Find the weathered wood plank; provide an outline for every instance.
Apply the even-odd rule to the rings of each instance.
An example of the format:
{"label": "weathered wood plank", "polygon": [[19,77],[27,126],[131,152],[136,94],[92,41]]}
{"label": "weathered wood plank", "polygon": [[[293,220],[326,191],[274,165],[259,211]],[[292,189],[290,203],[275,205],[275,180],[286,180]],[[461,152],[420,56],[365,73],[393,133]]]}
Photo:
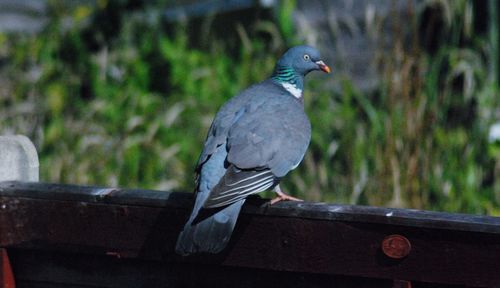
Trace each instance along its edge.
{"label": "weathered wood plank", "polygon": [[[0,246],[17,251],[35,251],[39,253],[71,253],[109,259],[120,257],[119,261],[142,261],[159,265],[206,265],[212,269],[255,269],[278,272],[365,278],[386,280],[393,279],[475,287],[492,287],[500,285],[500,276],[497,272],[500,254],[500,219],[492,217],[398,209],[307,203],[282,203],[269,207],[263,200],[255,199],[245,206],[228,248],[220,255],[204,255],[183,258],[174,254],[173,249],[178,234],[190,210],[190,194],[157,191],[110,189],[78,186],[12,182],[0,184]],[[399,260],[389,258],[381,252],[382,239],[391,234],[403,235],[411,242],[412,250],[408,256]]]}
{"label": "weathered wood plank", "polygon": [[[458,231],[482,232],[500,234],[500,217],[483,216],[469,214],[449,213],[408,209],[385,208],[379,207],[301,202],[284,202],[271,206],[267,205],[268,201],[255,197],[249,201],[251,205],[246,205],[243,213],[261,215],[304,218],[380,224],[399,225],[426,228],[448,229]],[[60,184],[10,181],[11,182],[0,182],[0,196],[28,197],[34,199],[65,200],[109,204],[121,204],[170,208],[179,208],[184,209],[191,204],[192,196],[188,193],[184,193],[137,189],[131,189],[111,188]]]}
{"label": "weathered wood plank", "polygon": [[[173,263],[154,261],[146,261],[139,259],[118,259],[114,257],[65,253],[57,253],[38,251],[14,250],[11,255],[15,273],[21,276],[17,280],[18,288],[91,287],[121,288],[126,287],[188,287],[199,288],[204,287],[233,288],[276,287],[299,288],[324,287],[339,287],[374,288],[391,287],[391,280],[363,278],[305,273],[282,272],[260,269],[252,269],[226,266],[222,267],[213,265],[184,263]],[[60,283],[65,283],[63,287]]]}

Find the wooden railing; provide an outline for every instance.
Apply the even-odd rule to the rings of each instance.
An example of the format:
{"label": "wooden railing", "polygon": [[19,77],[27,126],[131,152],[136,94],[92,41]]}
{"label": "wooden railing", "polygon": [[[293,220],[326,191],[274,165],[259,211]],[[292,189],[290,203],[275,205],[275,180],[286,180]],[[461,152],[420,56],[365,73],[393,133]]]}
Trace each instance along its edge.
{"label": "wooden railing", "polygon": [[147,190],[94,187],[28,182],[0,182],[0,245],[10,261],[11,270],[18,287],[442,287],[500,287],[500,218],[424,211],[315,203],[284,202],[269,206],[267,201],[258,197],[250,198],[244,206],[229,246],[220,255],[177,256],[173,250],[176,239],[190,211],[192,199],[190,194]]}

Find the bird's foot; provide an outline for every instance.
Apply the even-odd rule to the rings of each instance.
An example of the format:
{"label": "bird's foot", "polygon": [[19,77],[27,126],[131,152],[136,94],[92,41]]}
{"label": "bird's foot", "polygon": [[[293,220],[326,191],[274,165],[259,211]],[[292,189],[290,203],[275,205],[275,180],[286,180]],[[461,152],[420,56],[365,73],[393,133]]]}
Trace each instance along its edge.
{"label": "bird's foot", "polygon": [[272,205],[278,202],[283,201],[303,201],[303,200],[286,194],[280,191],[276,191],[276,192],[278,195],[278,196],[270,201],[270,205]]}

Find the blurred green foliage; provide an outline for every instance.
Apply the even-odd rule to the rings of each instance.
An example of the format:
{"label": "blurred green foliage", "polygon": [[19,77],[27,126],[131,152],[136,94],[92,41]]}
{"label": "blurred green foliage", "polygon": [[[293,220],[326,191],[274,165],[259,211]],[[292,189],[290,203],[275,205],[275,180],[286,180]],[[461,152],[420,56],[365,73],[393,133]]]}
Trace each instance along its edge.
{"label": "blurred green foliage", "polygon": [[[23,133],[34,140],[40,155],[42,179],[46,181],[177,190],[193,190],[193,170],[207,130],[216,111],[225,101],[249,85],[262,80],[270,74],[276,60],[286,47],[300,42],[294,34],[292,14],[296,1],[284,1],[272,21],[258,20],[247,28],[236,24],[234,29],[239,41],[238,49],[230,49],[224,38],[212,33],[197,36],[192,34],[187,23],[166,27],[155,12],[159,8],[130,9],[124,1],[98,1],[96,6],[79,5],[69,8],[55,1],[50,3],[49,22],[39,35],[0,34],[0,59],[5,59],[0,71],[0,133]],[[347,77],[335,76],[341,89],[334,90],[324,77],[312,77],[307,86],[305,105],[313,126],[312,143],[303,163],[283,181],[284,187],[291,193],[310,200],[456,211],[500,215],[499,166],[500,156],[487,141],[488,128],[499,103],[497,78],[488,73],[488,61],[499,54],[497,46],[488,44],[488,35],[476,35],[471,30],[470,1],[440,2],[449,20],[437,48],[430,52],[418,35],[419,24],[423,26],[420,13],[415,15],[409,32],[414,38],[409,42],[400,35],[395,38],[390,55],[377,60],[383,80],[375,91],[362,94]],[[200,45],[192,45],[193,37],[203,38]]]}

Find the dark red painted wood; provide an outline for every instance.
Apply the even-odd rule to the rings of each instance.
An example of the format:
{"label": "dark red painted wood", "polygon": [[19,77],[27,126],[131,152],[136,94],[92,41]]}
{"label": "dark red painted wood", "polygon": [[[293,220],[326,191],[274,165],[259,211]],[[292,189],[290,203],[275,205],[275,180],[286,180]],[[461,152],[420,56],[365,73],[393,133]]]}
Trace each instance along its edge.
{"label": "dark red painted wood", "polygon": [[11,266],[7,251],[6,249],[0,248],[0,287],[5,288],[14,288],[16,287],[14,277]]}

